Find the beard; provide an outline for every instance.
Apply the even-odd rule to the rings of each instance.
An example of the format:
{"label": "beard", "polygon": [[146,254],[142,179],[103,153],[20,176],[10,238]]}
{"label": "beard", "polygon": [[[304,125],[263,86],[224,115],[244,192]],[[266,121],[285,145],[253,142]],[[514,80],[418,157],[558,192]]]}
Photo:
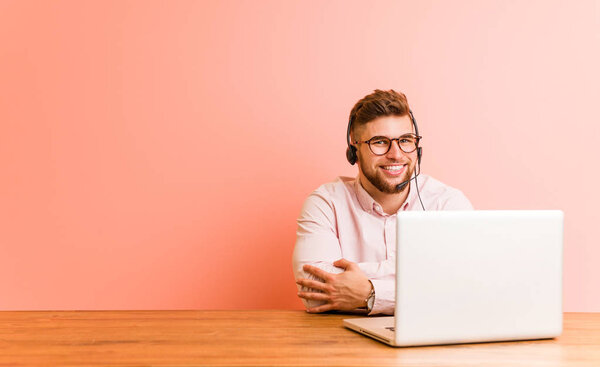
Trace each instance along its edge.
{"label": "beard", "polygon": [[[371,171],[369,169],[365,169],[366,165],[363,162],[360,156],[358,156],[361,169],[363,174],[372,185],[380,191],[384,193],[391,194],[401,193],[409,187],[409,183],[408,180],[412,177],[414,170],[414,166],[410,168],[410,164],[407,164],[406,172],[400,177],[401,181],[398,183],[391,183],[389,178],[385,177],[383,172],[378,169]],[[399,188],[398,186],[402,183],[406,183]]]}

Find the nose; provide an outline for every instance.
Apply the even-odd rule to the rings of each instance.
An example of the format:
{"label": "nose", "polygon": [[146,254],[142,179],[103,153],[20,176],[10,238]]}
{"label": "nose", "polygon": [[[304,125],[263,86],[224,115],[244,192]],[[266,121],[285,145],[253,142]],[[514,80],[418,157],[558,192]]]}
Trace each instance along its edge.
{"label": "nose", "polygon": [[404,153],[400,148],[398,139],[395,139],[391,141],[391,145],[389,151],[385,155],[389,158],[396,158],[394,159],[401,158],[404,154]]}

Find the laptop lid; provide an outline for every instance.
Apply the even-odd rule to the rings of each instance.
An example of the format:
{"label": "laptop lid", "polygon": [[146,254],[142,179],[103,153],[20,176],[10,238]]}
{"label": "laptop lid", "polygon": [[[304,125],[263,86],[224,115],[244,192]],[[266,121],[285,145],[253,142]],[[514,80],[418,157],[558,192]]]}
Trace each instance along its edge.
{"label": "laptop lid", "polygon": [[397,216],[397,236],[395,328],[395,345],[417,345],[548,338],[560,335],[562,328],[562,263],[563,241],[563,211],[417,211],[399,212]]}

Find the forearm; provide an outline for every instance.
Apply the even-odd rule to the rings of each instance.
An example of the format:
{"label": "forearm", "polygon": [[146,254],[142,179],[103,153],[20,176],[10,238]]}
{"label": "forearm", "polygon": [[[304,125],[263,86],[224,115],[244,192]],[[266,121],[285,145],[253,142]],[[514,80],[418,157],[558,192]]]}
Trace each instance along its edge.
{"label": "forearm", "polygon": [[[375,301],[372,309],[369,315],[380,314],[387,314],[392,315],[394,312],[395,290],[394,286],[395,278],[395,259],[389,259],[381,262],[368,262],[358,263],[358,265],[372,283],[375,291]],[[299,254],[295,253],[293,259],[294,273],[296,280],[301,279],[322,280],[303,270],[302,267],[306,264],[311,265],[328,272],[338,274],[344,271],[332,264],[342,256],[336,259],[318,260],[311,260],[307,257],[303,257]],[[307,309],[319,306],[326,303],[322,301],[301,299]],[[315,291],[306,287],[298,286],[298,292]]]}

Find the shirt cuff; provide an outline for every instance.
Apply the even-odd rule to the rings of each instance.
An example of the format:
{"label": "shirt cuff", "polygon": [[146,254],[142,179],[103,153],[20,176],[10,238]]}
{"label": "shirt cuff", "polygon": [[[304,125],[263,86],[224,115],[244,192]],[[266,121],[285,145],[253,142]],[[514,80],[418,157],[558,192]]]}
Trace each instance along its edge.
{"label": "shirt cuff", "polygon": [[394,280],[390,279],[383,280],[379,279],[370,279],[375,291],[375,298],[373,307],[369,315],[381,314],[392,315],[394,314],[395,302],[395,291]]}

